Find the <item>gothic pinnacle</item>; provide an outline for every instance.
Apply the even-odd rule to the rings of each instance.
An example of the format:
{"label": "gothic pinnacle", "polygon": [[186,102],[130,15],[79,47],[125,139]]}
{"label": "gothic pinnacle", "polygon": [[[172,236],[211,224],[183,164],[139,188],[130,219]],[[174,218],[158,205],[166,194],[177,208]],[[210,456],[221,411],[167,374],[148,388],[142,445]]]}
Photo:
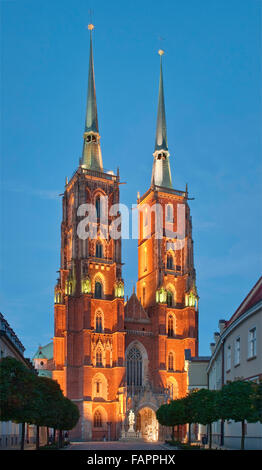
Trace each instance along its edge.
{"label": "gothic pinnacle", "polygon": [[166,119],[165,113],[164,92],[163,83],[162,60],[162,56],[165,52],[161,49],[157,52],[160,56],[160,71],[159,90],[158,105],[157,120],[156,135],[155,146],[155,150],[168,150],[167,140]]}
{"label": "gothic pinnacle", "polygon": [[168,147],[167,140],[167,136],[166,119],[165,112],[164,91],[163,82],[162,61],[162,57],[164,52],[161,48],[158,52],[160,58],[160,72],[159,87],[158,104],[157,119],[156,132],[154,157],[152,175],[151,181],[151,185],[156,186],[168,188],[172,188],[171,172],[170,168]]}
{"label": "gothic pinnacle", "polygon": [[88,28],[90,32],[90,47],[89,64],[88,87],[86,111],[85,127],[83,149],[82,155],[81,166],[88,169],[98,170],[103,171],[102,157],[101,153],[100,142],[100,138],[98,126],[96,95],[95,83],[94,68],[93,54],[92,33],[94,28],[94,24],[89,24]]}

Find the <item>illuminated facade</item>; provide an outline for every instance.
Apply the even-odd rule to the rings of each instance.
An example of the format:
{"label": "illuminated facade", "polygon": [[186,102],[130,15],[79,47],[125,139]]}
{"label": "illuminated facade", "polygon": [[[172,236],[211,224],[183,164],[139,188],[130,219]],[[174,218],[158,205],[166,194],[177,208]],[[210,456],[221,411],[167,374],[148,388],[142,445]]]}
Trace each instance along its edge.
{"label": "illuminated facade", "polygon": [[[107,227],[118,215],[102,217],[102,198],[108,197],[108,215],[112,206],[119,202],[119,174],[104,171],[103,167],[98,126],[92,44],[92,25],[90,25],[90,52],[88,94],[82,158],[76,172],[66,185],[63,200],[63,218],[61,228],[61,261],[60,274],[55,290],[55,322],[53,378],[59,382],[65,394],[79,406],[81,417],[77,426],[71,433],[71,439],[87,440],[116,439],[124,438],[128,429],[128,413],[132,410],[135,414],[135,430],[142,438],[156,440],[162,431],[158,429],[155,412],[160,405],[171,398],[183,396],[187,391],[187,373],[185,369],[185,349],[190,349],[192,357],[198,353],[198,300],[195,282],[191,221],[188,203],[188,192],[173,190],[167,144],[161,56],[160,61],[160,80],[156,138],[151,185],[148,191],[138,199],[140,223],[138,246],[138,274],[137,291],[124,303],[124,283],[122,277],[121,238],[104,237]],[[79,225],[88,211],[83,204],[92,204],[96,209],[97,218],[92,227],[97,233],[97,237],[79,237]],[[158,238],[155,206],[162,209],[163,227],[162,236]]]}

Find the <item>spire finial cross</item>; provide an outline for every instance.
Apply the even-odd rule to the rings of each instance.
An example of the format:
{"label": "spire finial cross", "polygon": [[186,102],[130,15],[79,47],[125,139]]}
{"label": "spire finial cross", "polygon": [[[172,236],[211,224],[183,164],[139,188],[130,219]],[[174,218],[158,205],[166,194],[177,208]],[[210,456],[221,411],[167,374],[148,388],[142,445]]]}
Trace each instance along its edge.
{"label": "spire finial cross", "polygon": [[93,28],[94,30],[94,25],[92,21],[93,11],[91,8],[89,11],[90,19],[90,23],[88,24],[88,28],[92,33]]}
{"label": "spire finial cross", "polygon": [[[161,47],[158,51],[158,53],[161,57],[164,53],[164,51]],[[160,36],[158,37],[160,38],[158,38],[160,42],[161,45],[161,42],[165,40],[166,39]]]}

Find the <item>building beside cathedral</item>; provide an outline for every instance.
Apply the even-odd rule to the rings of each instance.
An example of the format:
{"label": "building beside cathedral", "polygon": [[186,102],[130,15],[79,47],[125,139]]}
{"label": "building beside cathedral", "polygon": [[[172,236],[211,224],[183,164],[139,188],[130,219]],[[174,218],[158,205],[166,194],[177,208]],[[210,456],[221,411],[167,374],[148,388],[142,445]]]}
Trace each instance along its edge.
{"label": "building beside cathedral", "polygon": [[[7,357],[13,358],[20,362],[33,373],[35,372],[33,365],[29,358],[24,357],[25,348],[17,336],[2,313],[0,313],[0,360]],[[9,449],[11,450],[19,447],[22,424],[10,421],[0,421],[0,450]],[[34,426],[30,426],[26,423],[26,433],[27,439],[29,439],[30,431],[34,431]]]}
{"label": "building beside cathedral", "polygon": [[[146,193],[137,198],[139,218],[138,261],[138,276],[136,292],[125,302],[122,272],[121,238],[104,237],[108,226],[113,223],[120,214],[111,215],[110,209],[119,202],[120,175],[104,171],[100,142],[97,112],[93,56],[92,33],[93,26],[89,24],[90,34],[90,50],[88,92],[82,156],[80,163],[72,178],[67,181],[63,197],[63,215],[61,227],[61,257],[60,274],[55,289],[53,356],[52,366],[48,355],[53,378],[58,381],[65,395],[78,405],[81,417],[76,428],[70,434],[72,440],[113,440],[125,437],[128,429],[128,417],[131,410],[135,417],[135,432],[143,438],[154,440],[162,437],[163,430],[159,429],[155,413],[159,406],[172,398],[184,396],[187,392],[187,373],[185,365],[185,350],[190,350],[191,357],[198,355],[198,303],[193,255],[192,224],[188,202],[188,192],[174,189],[171,175],[167,137],[162,68],[162,51],[160,51],[160,77],[156,135],[151,183]],[[87,215],[89,204],[96,208],[96,222],[92,226],[97,236],[79,237],[79,226]],[[108,201],[108,212],[106,218],[102,215],[104,198]],[[158,210],[163,224],[162,236],[159,236]],[[37,357],[39,364],[43,362],[41,357]]]}
{"label": "building beside cathedral", "polygon": [[35,368],[39,376],[43,376],[47,377],[52,378],[53,353],[53,342],[51,342],[44,346],[40,345],[37,350],[32,359]]}
{"label": "building beside cathedral", "polygon": [[[262,329],[262,275],[238,307],[229,320],[219,320],[219,331],[214,333],[214,343],[210,343],[211,355],[206,371],[210,390],[219,390],[226,384],[230,382],[239,380],[250,381],[258,383],[262,380],[262,363],[261,359]],[[242,431],[240,422],[235,422],[232,420],[221,420],[212,424],[213,442],[219,445],[224,445],[228,448],[235,449],[241,449],[241,437]],[[256,423],[245,423],[245,448],[249,450],[261,450],[262,446],[262,423],[258,422]]]}

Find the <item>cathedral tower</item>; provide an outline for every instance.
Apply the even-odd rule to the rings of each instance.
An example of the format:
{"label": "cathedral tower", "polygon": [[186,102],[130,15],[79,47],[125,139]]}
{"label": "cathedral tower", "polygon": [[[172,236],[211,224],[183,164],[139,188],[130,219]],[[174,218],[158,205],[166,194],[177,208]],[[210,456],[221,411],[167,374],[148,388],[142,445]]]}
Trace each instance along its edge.
{"label": "cathedral tower", "polygon": [[[121,239],[112,239],[107,227],[120,215],[110,215],[111,207],[119,202],[119,174],[115,175],[112,171],[106,172],[103,167],[98,124],[92,41],[93,25],[89,25],[90,35],[90,48],[88,86],[85,126],[83,138],[83,150],[79,166],[69,182],[67,180],[63,197],[63,217],[61,227],[61,260],[60,273],[55,290],[54,370],[53,377],[59,382],[64,393],[79,406],[81,417],[77,426],[71,433],[73,439],[88,440],[116,439],[119,435],[120,424],[124,414],[123,385],[125,370],[124,365],[125,343],[124,320],[124,285],[122,277],[121,246]],[[94,210],[90,208],[94,208],[95,216],[89,224],[85,218]]]}
{"label": "cathedral tower", "polygon": [[193,255],[192,225],[188,200],[188,193],[187,188],[183,191],[174,189],[172,184],[167,136],[163,82],[162,61],[163,51],[160,49],[160,75],[156,134],[151,183],[150,187],[143,196],[139,196],[137,201],[139,212],[138,269],[137,296],[151,323],[151,330],[154,337],[154,345],[148,351],[148,372],[151,382],[155,387],[162,386],[170,390],[170,397],[181,397],[187,393],[187,374],[185,370],[185,350],[190,349],[192,357],[198,354],[198,302]]}
{"label": "cathedral tower", "polygon": [[61,228],[61,263],[55,291],[55,318],[53,378],[58,381],[65,394],[78,405],[81,417],[77,426],[70,434],[71,439],[84,440],[113,440],[125,436],[131,417],[135,416],[135,430],[144,439],[150,440],[165,439],[164,430],[158,427],[156,411],[161,404],[172,398],[181,397],[187,393],[187,372],[185,368],[185,351],[190,350],[192,357],[198,354],[198,297],[196,287],[193,254],[192,227],[187,188],[183,191],[174,189],[171,175],[166,122],[162,64],[163,51],[159,51],[160,57],[160,75],[156,135],[150,188],[137,201],[139,213],[138,268],[137,290],[124,304],[124,283],[122,277],[121,238],[109,229],[121,226],[121,216],[116,206],[119,202],[119,173],[104,171],[98,123],[92,39],[93,25],[89,25],[90,43],[88,86],[82,156],[78,167],[71,179],[66,182],[63,198],[63,214]]}

